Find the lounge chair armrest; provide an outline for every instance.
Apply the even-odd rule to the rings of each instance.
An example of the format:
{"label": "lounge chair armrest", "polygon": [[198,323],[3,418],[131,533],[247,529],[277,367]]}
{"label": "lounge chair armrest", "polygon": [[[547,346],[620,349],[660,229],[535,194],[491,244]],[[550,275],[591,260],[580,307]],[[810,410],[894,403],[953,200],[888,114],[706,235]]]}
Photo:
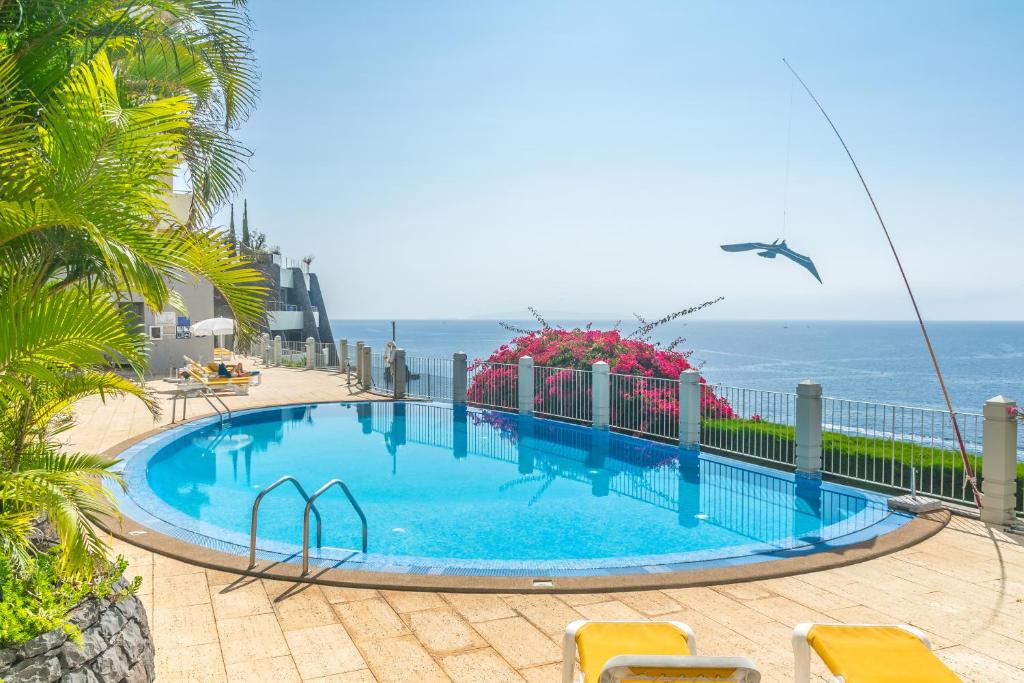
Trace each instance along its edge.
{"label": "lounge chair armrest", "polygon": [[635,681],[656,681],[673,680],[667,677],[676,673],[687,676],[687,680],[744,683],[760,683],[760,673],[756,665],[750,660],[744,657],[698,656],[646,655],[619,655],[608,660],[601,672],[599,683],[619,683],[624,680]]}

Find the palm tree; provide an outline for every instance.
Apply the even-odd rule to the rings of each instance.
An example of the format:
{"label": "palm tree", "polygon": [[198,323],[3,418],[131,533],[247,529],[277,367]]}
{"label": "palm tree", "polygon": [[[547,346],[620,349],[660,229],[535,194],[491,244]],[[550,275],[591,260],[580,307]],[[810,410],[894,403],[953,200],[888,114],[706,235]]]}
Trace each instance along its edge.
{"label": "palm tree", "polygon": [[[229,133],[255,101],[255,68],[248,42],[248,21],[241,4],[210,0],[40,0],[30,3],[0,3],[0,175],[0,552],[17,565],[31,553],[28,531],[41,515],[56,529],[67,572],[90,572],[105,558],[106,549],[93,524],[115,510],[103,482],[118,482],[110,460],[91,454],[61,454],[53,437],[69,425],[72,403],[89,395],[129,394],[141,398],[154,413],[157,407],[140,383],[111,372],[111,359],[117,358],[141,374],[146,368],[145,338],[118,302],[128,291],[138,295],[154,310],[180,305],[172,283],[200,277],[210,280],[232,308],[241,334],[251,332],[262,317],[265,291],[260,273],[237,256],[221,232],[202,227],[206,219],[241,184],[242,149]],[[196,191],[189,215],[180,220],[168,206],[169,179],[183,161]]]}

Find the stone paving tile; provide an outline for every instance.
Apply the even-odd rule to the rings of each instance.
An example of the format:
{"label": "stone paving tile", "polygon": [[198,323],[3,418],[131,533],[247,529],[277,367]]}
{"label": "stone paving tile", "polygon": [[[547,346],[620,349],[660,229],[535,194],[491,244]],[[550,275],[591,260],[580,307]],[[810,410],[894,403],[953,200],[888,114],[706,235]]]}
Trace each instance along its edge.
{"label": "stone paving tile", "polygon": [[648,617],[653,617],[681,610],[681,605],[662,591],[643,591],[641,592],[626,592],[615,594],[617,600],[634,610]]}
{"label": "stone paving tile", "polygon": [[507,605],[504,599],[497,595],[489,594],[447,593],[442,596],[450,604],[466,619],[471,623],[505,618],[515,616],[515,612]]}
{"label": "stone paving tile", "polygon": [[397,614],[383,598],[372,598],[365,600],[336,604],[334,608],[348,632],[356,642],[360,642],[405,635],[409,633],[407,626]]}
{"label": "stone paving tile", "polygon": [[256,659],[249,659],[227,664],[226,669],[228,680],[232,683],[301,683],[301,678],[291,656],[281,656],[272,658]]}
{"label": "stone paving tile", "polygon": [[170,576],[160,576],[153,579],[152,590],[156,601],[164,607],[185,607],[194,605],[209,604],[211,600],[210,592],[206,580],[205,574],[177,574]]}
{"label": "stone paving tile", "polygon": [[274,611],[262,583],[259,579],[247,579],[235,583],[211,588],[211,596],[215,614],[218,619],[226,619],[270,613]]}
{"label": "stone paving tile", "polygon": [[519,595],[506,598],[505,602],[550,637],[561,637],[569,623],[584,618],[578,611],[559,600],[547,595]]}
{"label": "stone paving tile", "polygon": [[380,592],[374,589],[342,587],[334,586],[321,586],[321,589],[328,601],[332,604],[367,599],[377,597],[381,597]]}
{"label": "stone paving tile", "polygon": [[624,620],[629,621],[644,620],[644,616],[630,607],[616,599],[603,602],[577,606],[576,610],[580,612],[584,618],[591,620]]}
{"label": "stone paving tile", "polygon": [[523,677],[508,665],[509,664],[492,650],[488,648],[444,656],[440,658],[441,665],[454,683],[479,683],[485,681],[489,683],[524,683]]}
{"label": "stone paving tile", "polygon": [[442,608],[416,611],[403,615],[417,639],[433,654],[442,654],[486,646],[484,639],[450,607],[446,606]]}
{"label": "stone paving tile", "polygon": [[225,668],[219,643],[215,642],[191,646],[174,648],[157,642],[155,661],[158,682],[163,683],[168,681],[179,682],[205,682],[218,683],[228,680],[225,673]]}
{"label": "stone paving tile", "polygon": [[361,670],[315,678],[306,680],[305,683],[377,683],[377,679],[373,675],[368,669],[361,669]]}
{"label": "stone paving tile", "polygon": [[522,617],[513,617],[505,619],[481,622],[474,627],[502,657],[517,669],[525,668],[560,661],[562,653],[553,641]]}
{"label": "stone paving tile", "polygon": [[331,605],[326,599],[319,586],[311,585],[292,591],[282,593],[271,599],[271,604],[278,618],[279,623],[284,631],[294,630],[337,623],[338,619]]}
{"label": "stone paving tile", "polygon": [[178,648],[218,642],[218,635],[215,617],[211,605],[195,605],[182,607],[156,607],[150,612],[153,635],[158,645],[168,648]]}
{"label": "stone paving tile", "polygon": [[412,681],[419,683],[446,683],[451,681],[438,664],[415,638],[409,636],[370,641],[361,645],[370,669],[379,683],[406,683]]}
{"label": "stone paving tile", "polygon": [[411,612],[421,610],[446,606],[443,598],[436,593],[416,591],[404,591],[384,590],[380,592],[394,610],[399,613]]}
{"label": "stone paving tile", "polygon": [[519,670],[519,674],[529,683],[560,683],[562,679],[562,665],[560,664],[551,664],[528,668]]}
{"label": "stone paving tile", "polygon": [[217,625],[226,663],[233,663],[251,659],[256,659],[289,655],[289,648],[274,614],[261,614],[252,616],[218,620]]}
{"label": "stone paving tile", "polygon": [[154,578],[167,577],[188,574],[204,574],[204,582],[205,580],[205,570],[201,567],[189,564],[157,554],[153,554],[153,568]]}
{"label": "stone paving tile", "polygon": [[285,632],[285,638],[300,674],[306,679],[353,672],[366,668],[366,663],[344,628],[339,624],[333,624]]}

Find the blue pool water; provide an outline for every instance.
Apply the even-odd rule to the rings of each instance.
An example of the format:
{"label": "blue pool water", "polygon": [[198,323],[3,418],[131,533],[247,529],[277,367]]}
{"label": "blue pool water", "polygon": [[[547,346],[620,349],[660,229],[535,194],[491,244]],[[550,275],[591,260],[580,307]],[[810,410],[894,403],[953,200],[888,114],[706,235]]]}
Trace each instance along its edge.
{"label": "blue pool water", "polygon": [[[393,571],[503,573],[542,571],[551,574],[625,571],[764,560],[862,541],[899,526],[909,518],[889,511],[882,496],[830,483],[798,481],[792,474],[631,437],[544,420],[442,404],[367,402],[303,405],[239,413],[223,431],[213,420],[201,420],[142,442],[126,452],[127,513],[141,522],[189,540],[239,553],[247,550],[251,508],[257,492],[283,475],[295,475],[309,493],[333,477],[346,481],[369,520],[368,555],[359,554],[359,521],[337,488],[317,503],[324,520],[323,562],[344,560],[351,566]],[[303,499],[288,485],[268,495],[261,507],[257,546],[265,556],[291,556],[300,546]]]}

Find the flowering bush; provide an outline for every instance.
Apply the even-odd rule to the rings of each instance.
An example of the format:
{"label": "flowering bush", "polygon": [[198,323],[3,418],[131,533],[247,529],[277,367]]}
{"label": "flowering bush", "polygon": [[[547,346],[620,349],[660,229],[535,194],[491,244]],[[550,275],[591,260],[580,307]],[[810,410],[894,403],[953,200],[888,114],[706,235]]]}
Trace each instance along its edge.
{"label": "flowering bush", "polygon": [[[611,384],[611,418],[614,424],[631,430],[674,434],[673,430],[678,424],[679,406],[678,385],[661,380],[677,380],[682,372],[691,368],[687,353],[661,348],[642,339],[624,338],[618,330],[605,331],[586,329],[563,330],[546,327],[537,331],[524,333],[494,351],[487,360],[475,362],[467,398],[472,402],[488,405],[502,405],[502,399],[514,401],[517,391],[517,363],[522,356],[531,356],[536,366],[562,369],[538,371],[535,393],[535,410],[583,420],[590,420],[591,396],[591,374],[573,371],[591,369],[592,364],[599,361],[607,362],[613,374]],[[730,405],[707,387],[701,387],[701,413],[708,417],[729,418],[736,415]]]}

